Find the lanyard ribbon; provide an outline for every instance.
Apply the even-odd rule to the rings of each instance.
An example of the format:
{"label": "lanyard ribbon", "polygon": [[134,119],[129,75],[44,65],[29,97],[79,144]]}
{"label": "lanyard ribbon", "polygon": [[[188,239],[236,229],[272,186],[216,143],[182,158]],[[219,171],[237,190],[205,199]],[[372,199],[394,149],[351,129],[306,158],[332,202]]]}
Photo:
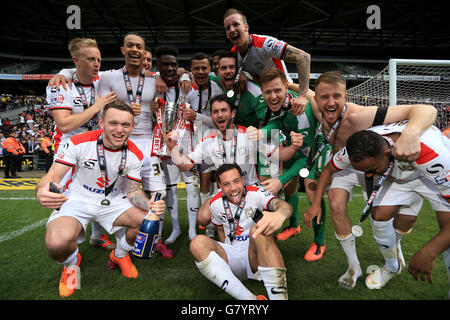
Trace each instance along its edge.
{"label": "lanyard ribbon", "polygon": [[344,108],[341,114],[333,125],[329,132],[325,138],[324,142],[320,145],[317,151],[314,156],[315,157],[311,157],[312,153],[310,152],[308,156],[307,163],[307,167],[310,168],[314,162],[318,157],[327,145],[335,133],[341,123],[346,111],[347,106],[345,105],[344,104]]}
{"label": "lanyard ribbon", "polygon": [[[85,110],[91,106],[95,103],[96,97],[95,88],[93,83],[90,84],[91,88],[91,92],[90,103],[88,104],[87,98],[83,88],[83,86],[79,80],[76,74],[76,72],[74,72],[72,78],[74,84],[81,98],[81,99],[83,106],[83,110]],[[83,127],[87,127],[90,131],[97,124],[96,117],[95,115],[94,117],[84,124]]]}
{"label": "lanyard ribbon", "polygon": [[269,107],[267,107],[264,120],[261,126],[260,125],[261,128],[267,125],[267,123],[278,118],[280,118],[284,116],[290,109],[291,111],[292,106],[290,103],[290,97],[291,97],[289,93],[287,93],[284,101],[280,109],[280,110],[275,113],[271,111]]}
{"label": "lanyard ribbon", "polygon": [[201,88],[197,89],[199,90],[199,102],[197,110],[200,114],[203,114],[209,101],[211,97],[212,91],[211,84],[211,80],[208,79],[208,96],[207,100],[203,103],[202,102],[202,90]]}
{"label": "lanyard ribbon", "polygon": [[392,140],[388,137],[384,137],[388,143],[390,147],[389,164],[385,172],[380,176],[378,181],[377,183],[373,188],[373,190],[362,211],[361,215],[360,222],[363,222],[368,216],[374,200],[378,192],[381,188],[386,179],[390,173],[392,169],[394,161],[393,148],[394,144]]}
{"label": "lanyard ribbon", "polygon": [[225,194],[223,194],[222,199],[223,204],[227,218],[230,228],[230,232],[228,236],[229,236],[231,243],[234,239],[236,234],[237,228],[239,224],[240,216],[242,212],[245,205],[246,187],[244,187],[243,192],[242,198],[235,213],[234,218],[230,207],[230,205],[229,201],[227,198]]}
{"label": "lanyard ribbon", "polygon": [[130,77],[125,65],[122,69],[124,82],[125,84],[126,89],[128,98],[130,104],[132,103],[136,103],[140,104],[141,99],[145,80],[145,71],[143,67],[142,69],[139,78],[138,85],[135,96],[133,95]]}
{"label": "lanyard ribbon", "polygon": [[[228,163],[235,163],[237,147],[237,141],[238,131],[236,126],[234,126],[233,133],[232,142],[232,146],[230,158],[231,158],[229,162]],[[226,159],[226,152],[225,150],[223,138],[220,132],[219,133],[218,138],[219,148],[219,152],[221,153],[223,161],[223,164],[227,163]]]}
{"label": "lanyard ribbon", "polygon": [[[107,181],[109,181],[107,174],[106,165],[106,160],[104,151],[103,138],[103,132],[99,137],[97,141],[97,153],[98,161],[105,188],[105,197],[111,192],[118,178],[111,184],[107,187]],[[119,176],[123,174],[125,168],[127,157],[127,145],[125,144],[122,148],[121,153],[122,151],[120,166],[119,164],[118,172]]]}

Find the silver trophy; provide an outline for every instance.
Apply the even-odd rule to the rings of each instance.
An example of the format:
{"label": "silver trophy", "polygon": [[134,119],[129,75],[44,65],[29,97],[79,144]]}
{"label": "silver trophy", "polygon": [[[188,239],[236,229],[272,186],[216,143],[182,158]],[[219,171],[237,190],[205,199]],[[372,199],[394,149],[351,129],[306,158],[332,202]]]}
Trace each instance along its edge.
{"label": "silver trophy", "polygon": [[160,149],[157,154],[161,157],[170,157],[170,153],[165,142],[165,138],[167,134],[173,130],[177,122],[178,118],[178,105],[174,102],[167,102],[161,115],[161,119],[160,120],[163,137],[162,145]]}

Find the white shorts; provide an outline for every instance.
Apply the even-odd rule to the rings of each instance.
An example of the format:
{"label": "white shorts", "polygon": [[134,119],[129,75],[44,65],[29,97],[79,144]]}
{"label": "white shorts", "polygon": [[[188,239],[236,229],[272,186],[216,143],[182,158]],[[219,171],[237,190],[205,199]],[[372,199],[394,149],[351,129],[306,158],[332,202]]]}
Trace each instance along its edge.
{"label": "white shorts", "polygon": [[87,225],[92,221],[97,221],[110,235],[125,227],[119,226],[114,226],[113,223],[118,217],[133,206],[126,197],[116,196],[109,198],[110,202],[110,206],[102,206],[100,203],[102,199],[97,198],[93,199],[82,198],[70,196],[68,200],[63,204],[59,210],[54,210],[48,219],[47,224],[56,219],[65,216],[72,217],[78,220],[83,227],[83,231],[78,238],[78,243],[84,242]]}
{"label": "white shorts", "polygon": [[349,198],[348,202],[352,200],[352,193],[354,185],[360,185],[363,190],[363,195],[365,200],[367,200],[366,190],[365,179],[364,173],[355,169],[351,165],[349,167],[333,174],[332,177],[332,181],[330,185],[329,189],[337,188],[346,190],[349,194]]}
{"label": "white shorts", "polygon": [[246,241],[238,242],[233,245],[220,242],[216,242],[225,250],[228,260],[228,263],[233,273],[240,281],[249,279],[262,281],[261,276],[259,270],[255,273],[252,272],[249,260],[249,245],[250,241],[249,239]]}
{"label": "white shorts", "polygon": [[141,174],[142,178],[142,185],[144,190],[150,191],[166,190],[165,179],[165,174],[162,168],[160,159],[155,156],[151,156],[152,137],[147,135],[130,135],[129,141],[130,139],[140,149],[144,156],[143,166]]}
{"label": "white shorts", "polygon": [[171,159],[161,161],[162,165],[165,174],[166,186],[177,184],[181,182],[181,174],[185,183],[194,183],[199,184],[198,176],[195,165],[192,170],[183,172],[175,165]]}
{"label": "white shorts", "polygon": [[400,206],[399,214],[418,216],[423,204],[423,199],[428,199],[434,211],[439,211],[450,212],[450,205],[440,194],[438,189],[435,184],[422,175],[417,179],[408,182],[400,183],[387,179],[374,200],[373,206]]}
{"label": "white shorts", "polygon": [[199,173],[206,173],[211,172],[215,170],[216,170],[214,165],[212,164],[207,164],[206,162],[202,161],[202,163],[198,165],[197,166]]}

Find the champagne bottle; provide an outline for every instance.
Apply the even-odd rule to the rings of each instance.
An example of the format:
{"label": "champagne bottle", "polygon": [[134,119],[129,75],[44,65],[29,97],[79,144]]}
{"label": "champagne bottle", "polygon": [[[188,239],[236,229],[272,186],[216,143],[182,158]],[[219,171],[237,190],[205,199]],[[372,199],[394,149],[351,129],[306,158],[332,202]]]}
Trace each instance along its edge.
{"label": "champagne bottle", "polygon": [[[159,218],[151,209],[146,216],[145,216],[137,234],[132,254],[140,258],[148,259],[152,257],[154,253],[158,238],[159,226]],[[155,202],[161,199],[161,193],[157,193],[154,200]]]}

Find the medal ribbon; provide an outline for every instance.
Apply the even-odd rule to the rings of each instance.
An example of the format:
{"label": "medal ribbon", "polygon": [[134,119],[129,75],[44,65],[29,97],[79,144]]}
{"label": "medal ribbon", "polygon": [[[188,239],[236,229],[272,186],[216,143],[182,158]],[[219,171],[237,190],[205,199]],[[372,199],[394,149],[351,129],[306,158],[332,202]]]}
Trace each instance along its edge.
{"label": "medal ribbon", "polygon": [[[103,132],[99,137],[97,141],[97,153],[98,161],[102,177],[104,181],[105,191],[105,197],[113,190],[114,185],[118,178],[111,184],[107,188],[107,181],[109,181],[107,175],[106,164],[106,160],[104,151],[103,138]],[[122,175],[125,168],[127,157],[127,144],[125,143],[121,151],[122,152],[121,159],[118,171],[119,176]]]}
{"label": "medal ribbon", "polygon": [[373,203],[373,201],[392,169],[394,161],[394,156],[393,152],[394,142],[388,137],[384,137],[388,143],[391,149],[389,157],[389,164],[385,172],[380,176],[378,181],[377,183],[373,188],[373,190],[362,211],[361,215],[360,222],[363,222],[368,216],[370,212],[369,208],[370,209]]}
{"label": "medal ribbon", "polygon": [[[234,163],[236,158],[237,145],[237,141],[238,131],[236,126],[234,126],[234,128],[232,140],[232,148],[230,158],[231,156],[230,162],[227,163],[230,163]],[[221,153],[223,161],[223,164],[228,162],[226,160],[226,152],[224,144],[222,134],[221,136],[220,132],[218,136],[219,150]]]}
{"label": "medal ribbon", "polygon": [[211,82],[208,78],[208,97],[204,104],[202,104],[202,92],[203,90],[199,88],[199,102],[197,110],[200,114],[203,114],[204,111],[209,100],[210,100],[212,91],[211,84]]}
{"label": "medal ribbon", "polygon": [[307,169],[311,168],[311,166],[321,153],[334,135],[336,131],[341,123],[346,111],[347,106],[345,105],[344,104],[344,108],[341,114],[333,125],[329,132],[325,138],[325,140],[319,147],[315,155],[311,158],[312,153],[310,152],[308,156],[307,163]]}
{"label": "medal ribbon", "polygon": [[129,102],[130,103],[136,103],[140,104],[141,99],[145,80],[145,71],[143,67],[142,69],[139,78],[138,85],[135,96],[133,95],[130,77],[125,65],[122,69],[124,82],[125,84],[126,89]]}
{"label": "medal ribbon", "polygon": [[229,236],[231,243],[234,239],[236,234],[237,228],[239,224],[240,216],[242,212],[245,205],[246,187],[244,186],[242,198],[236,211],[234,217],[233,216],[230,206],[229,200],[227,198],[225,194],[223,194],[222,199],[223,204],[227,218],[230,228],[230,232],[228,236]]}
{"label": "medal ribbon", "polygon": [[[88,104],[86,95],[84,91],[83,86],[79,80],[76,74],[76,72],[74,72],[72,78],[72,80],[81,98],[83,106],[83,110],[85,110],[94,104],[96,99],[95,87],[93,83],[90,84],[91,88],[91,94],[90,103]],[[94,126],[95,126],[95,121],[92,120],[96,117],[95,115],[95,117],[82,126],[87,126],[91,131]]]}

